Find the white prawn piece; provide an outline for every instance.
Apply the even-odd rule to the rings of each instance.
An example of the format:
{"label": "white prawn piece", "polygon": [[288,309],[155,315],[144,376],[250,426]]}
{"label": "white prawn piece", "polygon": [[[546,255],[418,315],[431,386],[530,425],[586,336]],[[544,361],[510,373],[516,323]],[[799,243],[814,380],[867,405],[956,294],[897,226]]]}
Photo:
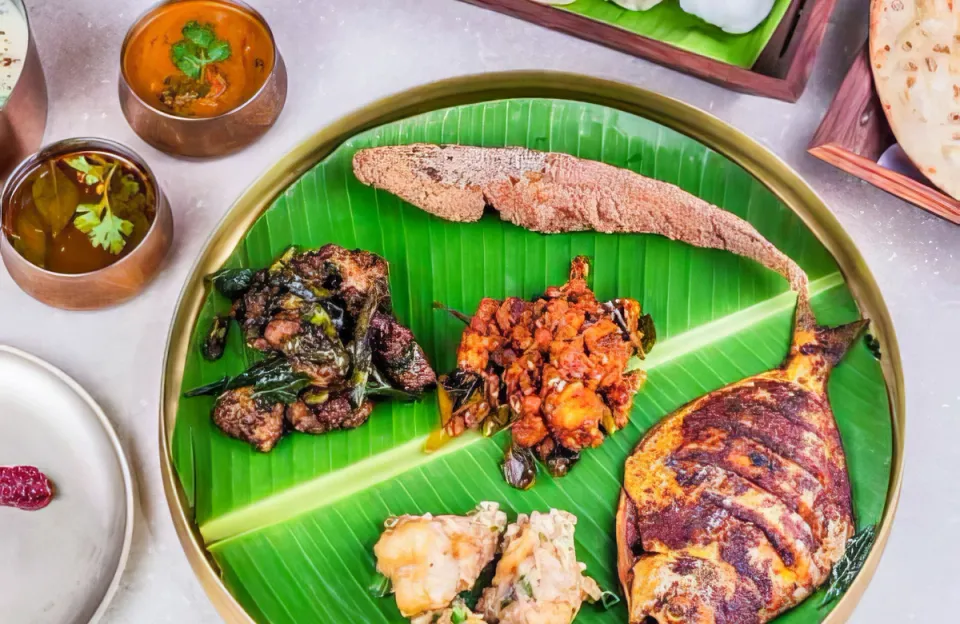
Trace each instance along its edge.
{"label": "white prawn piece", "polygon": [[485,589],[477,608],[487,622],[505,624],[570,624],[576,616],[584,600],[592,602],[600,599],[602,592],[595,581],[584,574],[585,565],[577,561],[574,540],[576,517],[567,512],[552,509],[547,513],[534,512],[529,516],[520,513],[516,523],[509,526],[504,539],[503,555],[498,564],[492,586]]}
{"label": "white prawn piece", "polygon": [[444,515],[402,516],[388,520],[386,529],[374,547],[378,571],[391,581],[398,608],[404,617],[413,618],[426,614],[430,616],[425,621],[432,621],[433,613],[449,608],[459,593],[473,587],[482,571],[496,554],[507,520],[497,503],[483,501],[472,514],[466,516]]}

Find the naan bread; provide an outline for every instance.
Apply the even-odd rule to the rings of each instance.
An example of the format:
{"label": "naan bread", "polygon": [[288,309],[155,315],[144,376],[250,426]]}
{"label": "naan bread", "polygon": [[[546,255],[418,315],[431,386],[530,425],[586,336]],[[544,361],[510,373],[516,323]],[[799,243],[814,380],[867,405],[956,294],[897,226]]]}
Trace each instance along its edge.
{"label": "naan bread", "polygon": [[891,128],[902,148],[922,173],[935,184],[954,198],[960,199],[960,3],[952,0],[872,0],[870,22],[870,55],[876,87]]}

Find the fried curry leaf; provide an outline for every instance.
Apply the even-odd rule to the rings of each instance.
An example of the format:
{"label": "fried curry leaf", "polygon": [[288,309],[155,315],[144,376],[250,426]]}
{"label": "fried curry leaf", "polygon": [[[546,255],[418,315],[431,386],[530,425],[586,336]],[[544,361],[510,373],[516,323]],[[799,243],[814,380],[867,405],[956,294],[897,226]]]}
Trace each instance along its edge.
{"label": "fried curry leaf", "polygon": [[350,380],[349,400],[355,408],[360,407],[366,396],[367,385],[372,365],[372,349],[370,343],[370,328],[373,315],[378,306],[379,298],[376,293],[372,293],[365,302],[356,322],[353,340],[347,348],[351,356],[353,367]]}
{"label": "fried curry leaf", "polygon": [[255,384],[253,398],[260,399],[271,404],[278,403],[290,404],[296,401],[300,392],[310,384],[310,379],[305,375],[293,373],[290,376],[276,379],[271,381],[265,381]]}
{"label": "fried curry leaf", "polygon": [[496,568],[499,558],[495,558],[488,563],[483,569],[479,575],[472,589],[461,591],[456,598],[461,601],[469,610],[474,610],[482,595],[484,588],[491,586],[495,575]]}
{"label": "fried curry leaf", "polygon": [[185,397],[191,397],[221,394],[227,390],[250,386],[254,389],[253,397],[270,402],[293,403],[298,395],[311,381],[305,374],[294,371],[290,362],[284,357],[274,357],[257,362],[245,371],[234,377],[226,376],[212,383],[192,389],[184,394]]}
{"label": "fried curry leaf", "polygon": [[848,541],[843,555],[833,568],[830,574],[828,588],[818,607],[823,607],[843,595],[852,584],[868,557],[876,537],[876,525],[870,525],[860,530]]}
{"label": "fried curry leaf", "polygon": [[501,468],[504,479],[512,487],[523,490],[529,489],[535,484],[537,471],[536,461],[531,451],[512,443],[510,447],[505,453]]}
{"label": "fried curry leaf", "polygon": [[207,276],[206,279],[213,284],[214,288],[222,295],[232,300],[238,299],[250,288],[255,271],[251,269],[222,269],[212,274]]}
{"label": "fried curry leaf", "polygon": [[216,381],[196,387],[188,391],[184,392],[183,396],[189,398],[200,396],[217,396],[228,390],[232,379],[230,376],[224,376]]}
{"label": "fried curry leaf", "polygon": [[75,183],[55,165],[55,161],[49,161],[44,169],[40,173],[33,185],[31,191],[35,206],[45,222],[49,226],[52,237],[58,236],[70,221],[77,209],[80,200],[79,191]]}
{"label": "fried curry leaf", "polygon": [[418,399],[419,395],[400,389],[394,387],[387,382],[385,377],[375,365],[371,367],[366,387],[366,395],[372,397],[379,397],[402,401],[414,401]]}
{"label": "fried curry leaf", "polygon": [[871,334],[867,333],[864,337],[865,344],[873,356],[877,359],[881,359],[880,343],[878,339]]}
{"label": "fried curry leaf", "polygon": [[649,353],[656,343],[657,337],[656,330],[651,314],[643,314],[638,321],[638,328],[643,334],[641,341],[644,354]]}
{"label": "fried curry leaf", "polygon": [[209,361],[214,361],[218,360],[223,356],[225,343],[229,328],[230,317],[222,315],[216,315],[211,322],[211,326],[205,338],[201,349],[201,353],[204,358]]}

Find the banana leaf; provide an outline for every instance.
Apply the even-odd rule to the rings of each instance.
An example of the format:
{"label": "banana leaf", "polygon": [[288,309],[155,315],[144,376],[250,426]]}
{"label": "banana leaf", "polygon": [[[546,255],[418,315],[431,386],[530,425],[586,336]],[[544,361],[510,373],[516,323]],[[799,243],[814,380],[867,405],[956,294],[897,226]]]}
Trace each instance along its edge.
{"label": "banana leaf", "polygon": [[[366,591],[374,572],[372,548],[387,517],[407,513],[466,513],[482,500],[498,501],[511,514],[557,507],[578,515],[577,554],[603,588],[619,592],[615,569],[614,517],[624,460],[648,428],[672,410],[710,390],[778,365],[786,353],[795,299],[783,279],[752,262],[724,252],[699,249],[652,235],[535,234],[489,216],[472,225],[446,222],[357,182],[351,172],[351,157],[361,147],[422,141],[494,146],[522,145],[600,160],[676,184],[743,217],[801,265],[811,277],[812,301],[820,323],[834,324],[858,319],[858,308],[833,258],[801,220],[739,166],[693,140],[648,120],[600,106],[561,100],[511,99],[435,111],[364,132],[352,138],[298,180],[260,217],[226,264],[230,268],[263,267],[291,243],[313,248],[329,242],[372,250],[388,259],[394,309],[400,321],[411,327],[438,371],[452,370],[462,324],[431,305],[435,300],[470,313],[482,297],[533,296],[565,280],[570,258],[581,253],[592,257],[591,284],[600,298],[636,297],[655,320],[660,340],[643,364],[650,377],[636,399],[630,425],[590,452],[561,480],[541,472],[533,489],[523,492],[507,487],[498,470],[506,433],[489,438],[467,434],[432,455],[423,454],[422,443],[439,422],[433,395],[418,403],[380,403],[364,427],[318,436],[290,434],[270,454],[260,454],[220,433],[210,422],[211,397],[180,399],[172,443],[173,462],[202,536],[230,590],[255,620],[263,622],[401,622],[392,598],[376,599]],[[880,366],[865,344],[858,344],[835,371],[828,390],[846,448],[859,525],[874,524],[883,513],[890,476],[892,437],[889,403]],[[221,360],[204,361],[199,348],[211,318],[228,310],[229,300],[211,291],[199,316],[181,387],[192,388],[244,370],[256,357],[242,345],[239,332],[231,332]],[[777,621],[818,622],[830,611],[815,596]],[[627,614],[622,604],[608,611],[586,605],[577,621],[623,622]]]}
{"label": "banana leaf", "polygon": [[776,0],[770,15],[750,32],[738,35],[728,33],[682,10],[677,0],[665,0],[653,8],[646,11],[628,11],[608,0],[577,0],[572,4],[555,7],[595,20],[607,23],[642,36],[658,40],[688,51],[720,61],[746,68],[752,67],[772,36],[789,7],[791,0]]}

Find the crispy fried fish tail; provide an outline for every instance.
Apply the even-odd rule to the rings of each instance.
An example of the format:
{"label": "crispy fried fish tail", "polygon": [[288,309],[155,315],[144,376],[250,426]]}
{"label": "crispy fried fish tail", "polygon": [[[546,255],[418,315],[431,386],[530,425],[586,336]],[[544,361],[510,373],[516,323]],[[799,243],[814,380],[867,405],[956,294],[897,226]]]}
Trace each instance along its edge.
{"label": "crispy fried fish tail", "polygon": [[804,313],[798,305],[798,318],[790,351],[783,367],[787,377],[814,391],[823,391],[832,368],[841,361],[849,349],[869,324],[868,320],[861,320],[834,327],[817,326],[799,317]]}

